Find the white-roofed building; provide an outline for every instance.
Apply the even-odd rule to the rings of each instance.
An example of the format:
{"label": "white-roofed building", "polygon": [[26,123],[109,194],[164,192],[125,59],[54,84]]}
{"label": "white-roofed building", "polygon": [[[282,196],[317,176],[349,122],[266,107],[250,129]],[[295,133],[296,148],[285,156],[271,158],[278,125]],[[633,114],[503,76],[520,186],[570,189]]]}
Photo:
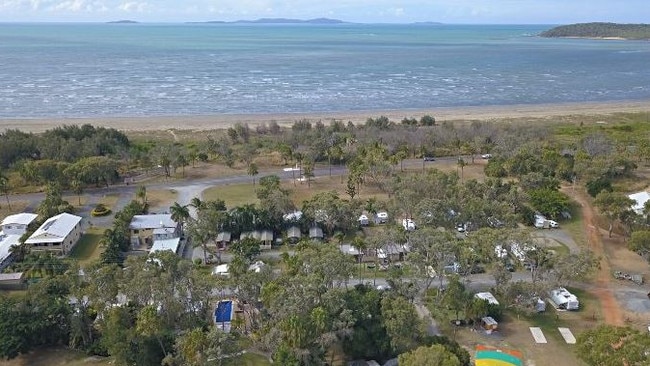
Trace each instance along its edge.
{"label": "white-roofed building", "polygon": [[0,222],[0,271],[13,262],[12,247],[15,246],[21,245],[19,240],[21,237],[27,230],[28,225],[36,219],[37,215],[29,213],[22,213],[8,216]]}
{"label": "white-roofed building", "polygon": [[156,252],[167,251],[171,251],[176,254],[179,254],[179,250],[181,249],[181,239],[177,237],[177,238],[164,239],[156,240],[154,241],[152,246],[149,251],[150,255]]}
{"label": "white-roofed building", "polygon": [[38,215],[30,213],[20,213],[5,217],[0,224],[0,231],[1,231],[8,235],[23,235],[26,231],[29,224],[35,220]]}
{"label": "white-roofed building", "polygon": [[81,226],[82,217],[66,213],[63,213],[47,219],[25,242],[35,251],[52,251],[60,255],[67,255],[71,250],[80,238],[82,233]]}
{"label": "white-roofed building", "polygon": [[645,203],[650,200],[650,195],[647,191],[643,191],[641,192],[635,193],[628,196],[631,200],[635,201],[632,206],[631,209],[636,213],[640,215],[643,215],[644,207],[645,207]]}
{"label": "white-roofed building", "polygon": [[135,250],[143,244],[150,245],[157,240],[165,240],[180,237],[180,224],[171,219],[172,214],[153,214],[151,215],[135,215],[132,219],[129,228],[131,231],[131,243]]}

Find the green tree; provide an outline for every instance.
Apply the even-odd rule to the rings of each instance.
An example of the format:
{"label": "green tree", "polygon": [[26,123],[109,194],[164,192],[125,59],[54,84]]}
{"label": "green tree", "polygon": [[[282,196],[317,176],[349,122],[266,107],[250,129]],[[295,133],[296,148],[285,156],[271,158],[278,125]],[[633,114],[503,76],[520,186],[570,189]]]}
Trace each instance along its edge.
{"label": "green tree", "polygon": [[139,185],[136,190],[136,197],[141,200],[142,204],[145,205],[147,204],[147,191],[146,186],[142,185]]}
{"label": "green tree", "polygon": [[576,351],[579,357],[588,365],[601,366],[615,366],[646,365],[648,360],[647,352],[650,347],[650,338],[640,332],[629,327],[617,327],[609,325],[602,325],[595,328],[585,331],[577,337]]}
{"label": "green tree", "polygon": [[233,253],[242,257],[251,262],[261,253],[260,246],[260,241],[253,238],[248,237],[241,240],[236,241],[230,245],[229,249]]}
{"label": "green tree", "polygon": [[308,188],[312,187],[311,186],[311,181],[314,176],[314,164],[313,160],[309,159],[310,160],[306,160],[303,166],[303,175],[306,179],[308,183]]}
{"label": "green tree", "polygon": [[389,337],[391,346],[394,352],[398,354],[408,351],[417,347],[421,338],[423,337],[423,326],[416,312],[414,305],[402,297],[384,297],[381,301],[381,314],[384,326]]}
{"label": "green tree", "polygon": [[554,219],[558,218],[562,212],[570,210],[570,200],[567,195],[554,189],[546,188],[532,189],[528,193],[530,202],[533,207],[543,214]]}
{"label": "green tree", "polygon": [[628,248],[632,251],[636,252],[646,260],[650,260],[650,231],[646,230],[633,232],[629,241],[628,242]]}
{"label": "green tree", "polygon": [[630,210],[634,202],[633,200],[622,194],[614,192],[609,192],[603,191],[596,196],[594,203],[600,210],[601,212],[608,220],[609,225],[608,232],[609,237],[611,238],[613,230],[614,222],[617,220],[621,220],[626,211]]}
{"label": "green tree", "polygon": [[9,200],[9,189],[10,191],[9,181],[8,177],[1,171],[0,172],[0,194],[2,194],[5,196],[8,208],[11,210],[11,204]]}
{"label": "green tree", "polygon": [[398,360],[399,365],[412,366],[462,366],[456,355],[449,351],[442,345],[435,344],[427,347],[419,347],[410,352],[399,355]]}
{"label": "green tree", "polygon": [[191,218],[188,206],[186,205],[181,205],[176,201],[170,208],[171,217],[173,221],[180,223],[181,227],[181,231],[183,231],[184,226],[187,221]]}
{"label": "green tree", "polygon": [[258,168],[256,164],[254,163],[250,163],[248,166],[247,170],[247,174],[252,177],[253,185],[254,187],[255,185],[255,176],[259,174]]}
{"label": "green tree", "polygon": [[80,180],[76,179],[73,179],[70,183],[70,185],[72,192],[76,194],[78,197],[78,206],[81,206],[81,196],[83,193],[83,184]]}

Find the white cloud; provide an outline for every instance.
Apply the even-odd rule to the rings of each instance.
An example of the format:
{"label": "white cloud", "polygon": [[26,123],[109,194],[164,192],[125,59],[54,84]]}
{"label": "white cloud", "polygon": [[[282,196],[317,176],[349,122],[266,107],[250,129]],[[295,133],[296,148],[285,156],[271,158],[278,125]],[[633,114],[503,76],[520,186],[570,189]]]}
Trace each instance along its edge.
{"label": "white cloud", "polygon": [[388,22],[431,21],[480,23],[535,22],[562,22],[594,20],[629,22],[641,21],[644,15],[638,10],[647,7],[647,0],[620,0],[616,3],[609,0],[0,0],[0,21],[85,20],[103,20],[122,16],[126,13],[141,14],[136,20],[149,21],[179,21],[252,19],[260,17],[279,17],[312,18],[326,16],[339,18],[344,20],[364,22],[384,21]]}
{"label": "white cloud", "polygon": [[119,5],[117,8],[122,11],[130,13],[134,13],[135,12],[140,13],[144,12],[149,8],[149,4],[145,2],[139,2],[134,1],[130,2],[125,2]]}
{"label": "white cloud", "polygon": [[64,1],[58,4],[56,4],[50,7],[49,10],[56,11],[63,11],[78,12],[81,10],[89,10],[85,1],[86,0],[70,0],[68,1]]}

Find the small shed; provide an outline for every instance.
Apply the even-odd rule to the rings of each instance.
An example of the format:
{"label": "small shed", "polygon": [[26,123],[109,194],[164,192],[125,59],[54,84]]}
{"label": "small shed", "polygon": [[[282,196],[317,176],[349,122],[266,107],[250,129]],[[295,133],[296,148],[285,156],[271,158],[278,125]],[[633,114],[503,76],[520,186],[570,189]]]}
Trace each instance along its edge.
{"label": "small shed", "polygon": [[481,318],[481,325],[484,330],[489,334],[494,331],[498,330],[498,323],[496,320],[489,316]]}
{"label": "small shed", "polygon": [[287,238],[288,238],[290,242],[294,243],[294,244],[300,240],[302,236],[302,234],[299,227],[295,226],[291,226],[287,231]]}
{"label": "small shed", "polygon": [[219,232],[216,239],[218,249],[224,250],[227,247],[231,240],[231,233],[226,231],[222,231],[224,232]]}
{"label": "small shed", "polygon": [[15,272],[13,273],[0,273],[0,289],[7,290],[23,290],[26,286],[26,281],[24,277],[24,272]]}
{"label": "small shed", "polygon": [[309,229],[309,238],[311,239],[322,240],[324,237],[323,231],[320,227],[316,226],[314,226]]}
{"label": "small shed", "polygon": [[271,249],[272,243],[273,245],[274,236],[272,231],[270,230],[258,230],[254,232],[253,233],[253,237],[261,242],[260,245],[260,249],[264,250],[267,249]]}

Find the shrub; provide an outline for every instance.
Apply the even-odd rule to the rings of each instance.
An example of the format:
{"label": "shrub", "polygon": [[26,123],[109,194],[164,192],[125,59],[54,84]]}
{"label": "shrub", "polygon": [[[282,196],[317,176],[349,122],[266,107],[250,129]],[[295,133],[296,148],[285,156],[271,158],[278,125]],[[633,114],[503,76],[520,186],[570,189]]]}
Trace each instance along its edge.
{"label": "shrub", "polygon": [[91,216],[96,217],[106,216],[110,214],[112,211],[104,205],[102,204],[97,204],[93,210],[91,212]]}

